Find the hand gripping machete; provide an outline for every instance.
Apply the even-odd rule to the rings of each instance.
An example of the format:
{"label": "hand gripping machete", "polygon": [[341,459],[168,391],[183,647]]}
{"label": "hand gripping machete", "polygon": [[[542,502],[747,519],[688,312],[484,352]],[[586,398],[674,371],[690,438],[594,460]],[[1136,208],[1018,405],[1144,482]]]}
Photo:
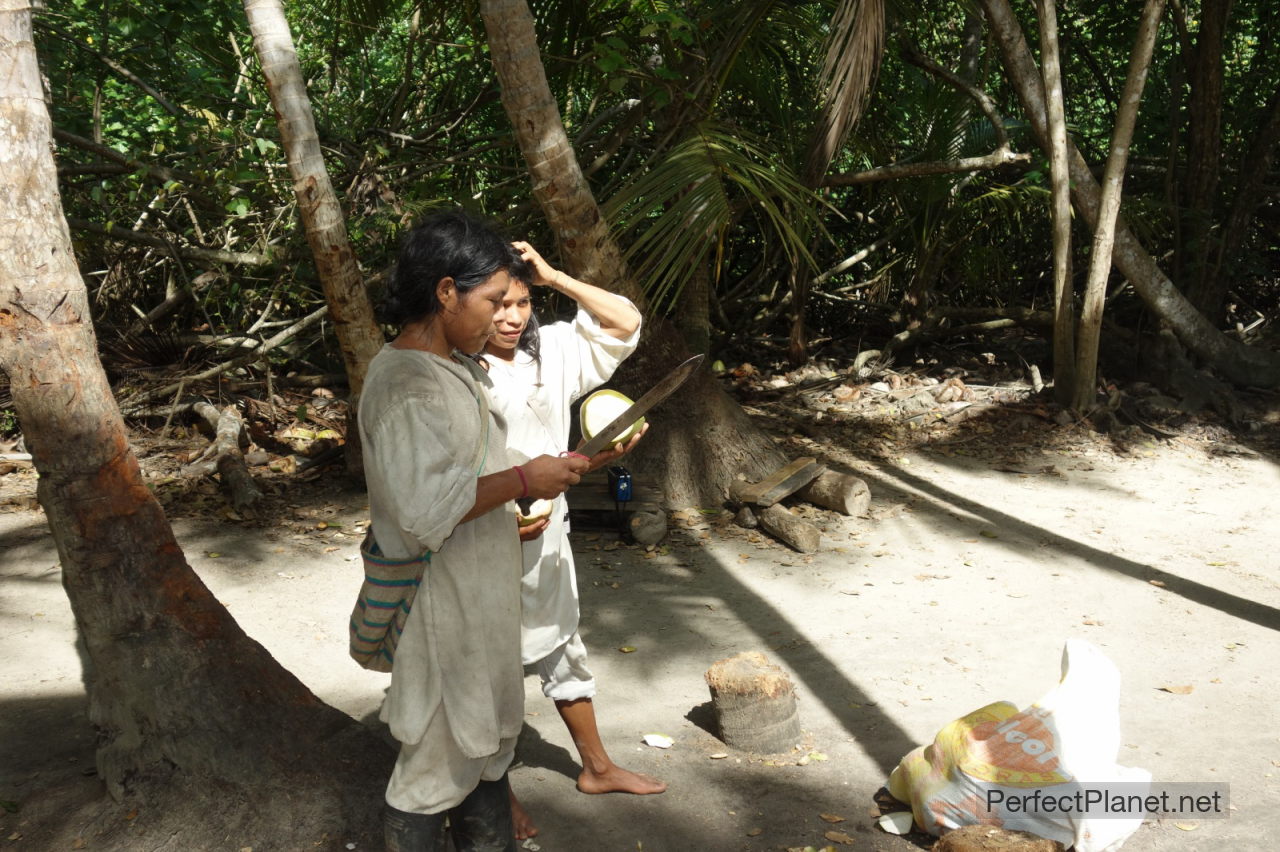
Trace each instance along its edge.
{"label": "hand gripping machete", "polygon": [[[652,387],[629,407],[574,452],[590,458],[606,448],[633,423],[667,398],[693,374],[705,358],[705,354],[698,354],[688,359]],[[523,498],[516,501],[524,513],[532,503],[534,498]]]}

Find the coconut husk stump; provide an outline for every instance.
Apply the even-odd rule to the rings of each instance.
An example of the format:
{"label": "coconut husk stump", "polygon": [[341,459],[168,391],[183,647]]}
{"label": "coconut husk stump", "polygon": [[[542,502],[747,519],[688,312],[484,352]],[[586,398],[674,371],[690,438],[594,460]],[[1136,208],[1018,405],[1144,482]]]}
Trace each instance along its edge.
{"label": "coconut husk stump", "polygon": [[788,675],[759,652],[746,652],[715,662],[705,674],[722,741],[735,749],[765,754],[775,754],[791,750],[800,741],[801,733],[794,687]]}

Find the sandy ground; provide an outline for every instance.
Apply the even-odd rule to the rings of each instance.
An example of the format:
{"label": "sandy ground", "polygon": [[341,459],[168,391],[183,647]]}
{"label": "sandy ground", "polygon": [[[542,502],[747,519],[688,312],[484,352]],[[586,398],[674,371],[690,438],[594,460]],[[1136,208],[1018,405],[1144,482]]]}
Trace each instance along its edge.
{"label": "sandy ground", "polygon": [[[1275,701],[1280,599],[1276,568],[1280,529],[1273,515],[1280,477],[1275,460],[1252,454],[1218,454],[1177,442],[1119,456],[1084,445],[999,464],[963,455],[963,446],[855,465],[875,495],[869,518],[818,517],[826,530],[822,551],[807,558],[703,514],[676,521],[665,545],[653,551],[618,544],[611,531],[576,531],[584,634],[600,684],[596,707],[606,743],[619,763],[667,779],[671,790],[654,797],[588,796],[576,792],[577,758],[563,726],[532,675],[527,680],[527,725],[512,782],[542,829],[533,847],[549,852],[585,850],[773,850],[805,846],[909,851],[925,841],[888,836],[875,827],[875,795],[900,757],[950,720],[997,699],[1028,705],[1056,683],[1064,639],[1082,637],[1101,647],[1122,672],[1122,764],[1149,769],[1158,780],[1230,784],[1230,819],[1148,822],[1125,845],[1125,850],[1272,850],[1280,831],[1280,718]],[[362,494],[316,486],[288,491],[291,514],[268,529],[188,517],[174,522],[190,562],[242,625],[324,700],[373,725],[387,676],[362,671],[346,657],[346,622],[359,577],[355,529],[366,516]],[[0,800],[19,805],[55,779],[92,774],[92,745],[69,606],[60,584],[57,557],[40,513],[20,498],[8,501],[0,522]],[[727,750],[711,733],[705,671],[716,659],[759,650],[790,673],[796,685],[805,741],[790,755],[766,759]],[[21,815],[0,810],[0,848],[23,849]],[[667,751],[640,743],[652,731],[675,739]],[[253,838],[229,839],[229,850],[253,845]],[[286,596],[298,603],[283,613],[276,602]]]}

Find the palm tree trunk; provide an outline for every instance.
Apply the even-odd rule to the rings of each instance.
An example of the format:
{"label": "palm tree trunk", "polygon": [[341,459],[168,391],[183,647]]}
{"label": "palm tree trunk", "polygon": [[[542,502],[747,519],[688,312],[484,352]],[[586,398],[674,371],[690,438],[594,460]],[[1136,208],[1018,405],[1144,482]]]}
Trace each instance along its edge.
{"label": "palm tree trunk", "polygon": [[[39,480],[38,495],[59,552],[64,586],[93,671],[86,673],[91,719],[100,734],[96,770],[114,796],[123,797],[132,778],[142,785],[173,770],[184,776],[211,776],[223,780],[222,791],[268,778],[281,785],[285,773],[322,766],[326,742],[365,736],[351,719],[325,705],[243,631],[190,568],[157,501],[144,482],[98,356],[86,289],[77,267],[59,197],[50,128],[32,37],[29,7],[0,3],[0,163],[0,184],[9,188],[0,206],[0,360]],[[226,819],[214,785],[204,784],[211,791],[190,802],[192,824]],[[357,815],[346,812],[335,784],[329,826],[316,826],[305,845]],[[150,808],[171,807],[167,782],[150,786]],[[180,837],[171,842],[190,849],[205,846],[205,838],[185,844]]]}
{"label": "palm tree trunk", "polygon": [[[1224,335],[1180,293],[1129,229],[1122,216],[1117,217],[1113,262],[1152,312],[1173,331],[1181,343],[1236,385],[1272,387],[1280,385],[1280,354],[1246,346]],[[1047,149],[1048,137],[1043,86],[1019,24],[1007,0],[980,0],[998,44],[1009,80],[1016,92],[1041,147]],[[1100,190],[1086,163],[1074,146],[1069,144],[1069,161],[1073,202],[1086,223],[1093,228],[1099,215]]]}
{"label": "palm tree trunk", "polygon": [[377,322],[349,241],[342,211],[325,166],[309,100],[281,0],[243,0],[255,47],[276,113],[281,140],[286,153],[301,216],[345,366],[351,393],[347,434],[347,468],[354,474],[362,470],[354,417],[368,364],[386,342]]}
{"label": "palm tree trunk", "polygon": [[[532,178],[534,194],[559,243],[562,257],[574,276],[622,294],[643,305],[643,295],[631,277],[578,164],[542,67],[532,16],[525,0],[481,0],[480,7],[488,36],[490,53],[502,90],[502,99]],[[753,480],[765,476],[784,461],[770,439],[749,420],[742,408],[729,398],[708,371],[702,370],[649,418],[657,426],[629,457],[629,465],[660,481],[669,506],[713,506],[723,501],[729,485],[740,472]],[[623,363],[614,382],[633,395],[645,390],[689,354],[678,331],[668,322],[651,319],[646,325],[643,342],[636,354]]]}
{"label": "palm tree trunk", "polygon": [[711,336],[710,313],[711,279],[711,260],[703,260],[698,265],[685,285],[678,294],[675,323],[690,351],[697,353],[706,353],[710,351]]}
{"label": "palm tree trunk", "polygon": [[1046,93],[1046,113],[1049,141],[1047,149],[1050,163],[1052,196],[1051,215],[1053,242],[1054,310],[1053,359],[1055,397],[1060,404],[1069,406],[1074,385],[1074,292],[1071,268],[1071,206],[1066,124],[1059,55],[1056,12],[1054,0],[1036,0],[1039,19],[1043,86]]}
{"label": "palm tree trunk", "polygon": [[480,6],[495,71],[501,87],[501,97],[532,179],[534,195],[554,232],[563,259],[571,275],[639,301],[643,297],[628,272],[578,162],[547,80],[538,48],[533,19],[526,0],[481,0]]}
{"label": "palm tree trunk", "polygon": [[1107,281],[1110,273],[1116,221],[1120,207],[1127,156],[1136,124],[1138,110],[1153,52],[1160,19],[1166,0],[1146,0],[1124,88],[1121,97],[1104,176],[1078,332],[1077,360],[1070,406],[1081,413],[1091,408],[1096,401],[1097,360]]}

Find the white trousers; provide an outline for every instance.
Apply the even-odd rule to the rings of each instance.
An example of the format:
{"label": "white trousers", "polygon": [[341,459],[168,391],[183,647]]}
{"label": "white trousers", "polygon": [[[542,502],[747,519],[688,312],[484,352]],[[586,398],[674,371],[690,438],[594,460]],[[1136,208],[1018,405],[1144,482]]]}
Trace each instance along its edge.
{"label": "white trousers", "polygon": [[594,678],[587,665],[587,651],[577,631],[569,639],[536,664],[541,680],[544,695],[556,701],[571,701],[593,697],[596,691]]}
{"label": "white trousers", "polygon": [[473,791],[481,781],[495,781],[501,779],[512,763],[516,741],[515,737],[501,739],[497,753],[480,759],[467,758],[458,747],[440,706],[429,723],[423,739],[415,744],[401,744],[399,754],[386,791],[386,800],[393,808],[410,813],[433,814],[454,808]]}

